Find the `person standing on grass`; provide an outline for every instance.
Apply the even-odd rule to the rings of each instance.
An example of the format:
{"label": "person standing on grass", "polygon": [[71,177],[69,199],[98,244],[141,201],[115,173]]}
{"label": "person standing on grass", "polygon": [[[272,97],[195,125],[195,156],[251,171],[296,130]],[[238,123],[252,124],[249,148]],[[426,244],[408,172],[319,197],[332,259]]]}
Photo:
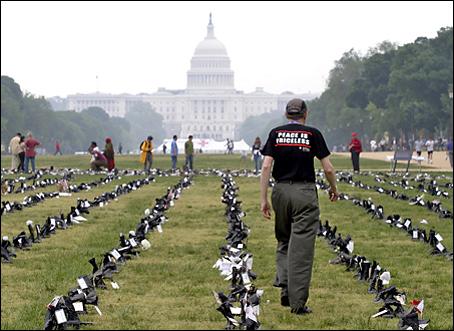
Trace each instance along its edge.
{"label": "person standing on grass", "polygon": [[355,173],[359,173],[360,169],[360,154],[362,151],[362,147],[361,142],[358,138],[357,136],[358,136],[356,132],[352,132],[352,139],[348,147],[348,149],[351,153],[351,158],[353,166],[353,169]]}
{"label": "person standing on grass", "polygon": [[140,146],[141,152],[141,156],[140,160],[144,165],[144,171],[145,171],[149,172],[152,165],[152,158],[153,142],[152,144],[153,137],[148,135],[147,139],[142,142]]}
{"label": "person standing on grass", "polygon": [[108,171],[112,171],[115,167],[114,152],[114,150],[111,138],[109,137],[108,136],[105,140],[105,145],[104,154],[107,160],[107,165]]}
{"label": "person standing on grass", "polygon": [[261,142],[260,137],[256,137],[253,145],[252,148],[253,159],[255,164],[255,173],[256,175],[259,173],[259,169],[261,168],[262,155],[260,152],[261,146]]}
{"label": "person standing on grass", "polygon": [[171,144],[170,153],[171,157],[172,167],[172,171],[175,171],[176,169],[177,160],[178,152],[177,139],[177,135],[174,135]]}
{"label": "person standing on grass", "polygon": [[35,162],[36,152],[35,150],[36,146],[40,145],[40,143],[38,140],[34,139],[31,132],[28,132],[27,137],[25,141],[26,150],[25,151],[25,162],[24,169],[25,173],[28,173],[29,162],[31,162],[32,170],[33,174],[35,171]]}
{"label": "person standing on grass", "polygon": [[11,169],[12,171],[16,171],[20,163],[19,152],[20,154],[20,147],[21,133],[17,133],[10,141],[9,146],[10,151],[12,155],[11,162]]}
{"label": "person standing on grass", "polygon": [[447,157],[448,157],[450,162],[451,168],[453,168],[453,137],[449,138],[446,146],[447,152]]}
{"label": "person standing on grass", "polygon": [[308,300],[314,253],[315,238],[319,225],[319,209],[317,189],[315,183],[314,156],[319,159],[324,170],[325,176],[330,184],[329,197],[330,201],[336,201],[338,196],[335,171],[329,159],[330,152],[320,131],[305,124],[308,113],[305,101],[298,99],[291,99],[286,106],[286,116],[290,123],[272,129],[267,141],[262,150],[264,157],[260,184],[261,190],[261,212],[266,219],[271,219],[271,209],[268,199],[268,189],[271,170],[276,183],[272,192],[272,204],[275,214],[275,235],[278,242],[276,253],[277,274],[274,286],[281,287],[281,306],[291,306],[291,312],[297,314],[311,313],[311,309],[306,306]]}
{"label": "person standing on grass", "polygon": [[185,157],[186,155],[185,165],[187,169],[192,171],[193,169],[193,158],[194,152],[193,141],[192,143],[193,136],[189,134],[188,139],[185,143]]}
{"label": "person standing on grass", "polygon": [[54,156],[55,155],[59,154],[62,155],[61,149],[61,145],[60,145],[59,141],[56,141],[55,148],[55,152]]}
{"label": "person standing on grass", "polygon": [[22,135],[21,134],[19,145],[19,154],[20,163],[17,169],[17,171],[22,172],[24,172],[25,166],[25,153],[26,149],[25,142],[25,137]]}

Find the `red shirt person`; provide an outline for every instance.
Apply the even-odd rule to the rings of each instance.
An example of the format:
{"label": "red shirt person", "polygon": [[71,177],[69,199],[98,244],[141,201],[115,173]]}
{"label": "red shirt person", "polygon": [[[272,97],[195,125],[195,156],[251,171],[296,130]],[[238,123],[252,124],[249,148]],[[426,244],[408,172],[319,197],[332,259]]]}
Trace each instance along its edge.
{"label": "red shirt person", "polygon": [[28,173],[28,166],[30,161],[32,165],[32,171],[35,172],[35,160],[36,152],[35,150],[36,146],[40,145],[40,143],[38,140],[34,139],[31,132],[30,131],[27,135],[27,139],[25,141],[25,162],[24,167],[25,173]]}
{"label": "red shirt person", "polygon": [[109,172],[115,168],[114,154],[114,150],[111,138],[109,137],[108,136],[105,140],[105,145],[104,156],[106,157],[107,161],[107,166]]}
{"label": "red shirt person", "polygon": [[355,173],[359,173],[360,169],[360,167],[359,156],[362,151],[362,147],[361,142],[358,138],[358,134],[354,131],[352,134],[352,139],[348,147],[349,151],[351,152],[351,156],[353,167]]}
{"label": "red shirt person", "polygon": [[61,146],[59,142],[60,141],[56,141],[55,148],[55,154],[53,155],[57,155],[59,153],[61,156],[62,154],[61,150]]}

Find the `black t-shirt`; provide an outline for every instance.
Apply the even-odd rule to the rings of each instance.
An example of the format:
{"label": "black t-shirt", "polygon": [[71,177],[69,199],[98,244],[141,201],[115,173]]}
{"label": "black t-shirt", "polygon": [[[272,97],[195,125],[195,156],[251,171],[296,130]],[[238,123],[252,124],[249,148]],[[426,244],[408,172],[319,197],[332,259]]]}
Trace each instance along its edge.
{"label": "black t-shirt", "polygon": [[285,125],[272,129],[266,143],[261,151],[263,155],[273,157],[274,161],[273,176],[276,181],[288,180],[299,181],[315,182],[314,157],[322,159],[331,154],[322,135],[318,129],[297,123],[290,123]]}

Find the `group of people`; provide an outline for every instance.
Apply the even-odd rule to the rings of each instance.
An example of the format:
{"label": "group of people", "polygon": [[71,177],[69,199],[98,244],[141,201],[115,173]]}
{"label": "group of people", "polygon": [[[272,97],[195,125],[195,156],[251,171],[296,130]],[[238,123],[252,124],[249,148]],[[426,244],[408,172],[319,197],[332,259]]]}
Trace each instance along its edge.
{"label": "group of people", "polygon": [[[140,145],[140,152],[141,150],[140,159],[141,163],[143,163],[145,171],[150,171],[153,161],[153,136],[148,136]],[[193,136],[189,135],[187,140],[185,143],[185,160],[184,169],[192,171],[193,169],[194,148],[193,141]],[[177,135],[174,135],[171,144],[170,151],[171,161],[171,165],[172,171],[175,171],[177,167],[178,154]]]}
{"label": "group of people", "polygon": [[40,142],[34,138],[31,132],[28,132],[26,137],[19,132],[10,140],[9,147],[12,155],[11,168],[12,171],[29,173],[29,164],[31,164],[32,172],[35,172],[36,168],[35,160],[36,154],[35,148],[40,145]]}

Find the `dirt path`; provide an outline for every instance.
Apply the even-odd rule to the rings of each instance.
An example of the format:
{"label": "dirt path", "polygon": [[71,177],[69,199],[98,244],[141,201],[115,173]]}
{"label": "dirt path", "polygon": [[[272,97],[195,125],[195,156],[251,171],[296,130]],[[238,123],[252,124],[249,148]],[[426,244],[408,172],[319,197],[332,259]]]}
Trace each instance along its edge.
{"label": "dirt path", "polygon": [[[427,152],[423,152],[423,155],[426,159],[425,161],[422,161],[422,165],[432,168],[430,169],[424,169],[424,171],[430,170],[431,171],[452,171],[450,164],[449,159],[446,159],[446,152],[439,152],[435,151],[433,157],[433,163],[428,165],[427,161]],[[387,161],[387,156],[392,156],[394,152],[390,151],[385,152],[365,152],[361,153],[361,158],[364,158],[376,160]],[[350,157],[350,153],[334,153],[334,154],[343,156]],[[412,164],[417,164],[417,161],[411,161]],[[406,161],[397,161],[401,163],[406,163]]]}

